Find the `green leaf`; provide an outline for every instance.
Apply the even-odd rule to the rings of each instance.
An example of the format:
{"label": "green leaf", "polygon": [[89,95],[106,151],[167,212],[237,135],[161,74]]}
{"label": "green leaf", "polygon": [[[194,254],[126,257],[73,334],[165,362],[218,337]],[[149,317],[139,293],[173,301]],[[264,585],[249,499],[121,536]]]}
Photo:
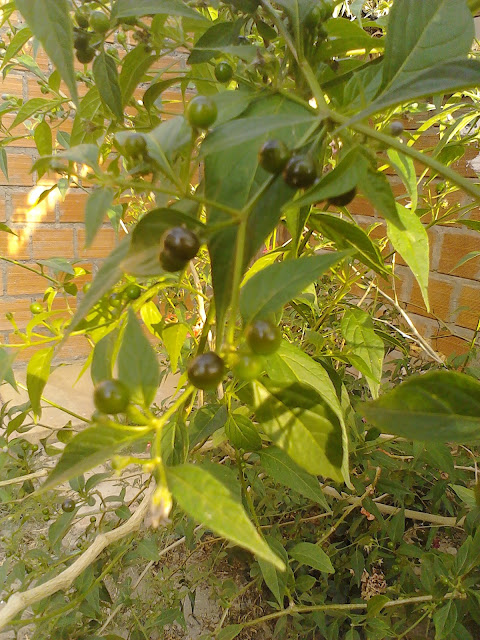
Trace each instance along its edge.
{"label": "green leaf", "polygon": [[[242,273],[246,270],[251,260],[260,248],[265,239],[277,225],[280,219],[282,205],[291,199],[294,193],[279,176],[276,180],[269,175],[258,165],[258,150],[269,135],[266,131],[255,138],[233,147],[226,143],[223,150],[209,154],[205,159],[205,196],[212,201],[240,211],[249,201],[256,201],[248,215],[247,224],[246,243]],[[211,258],[213,286],[215,294],[217,325],[223,327],[223,318],[231,298],[234,262],[231,258],[234,251],[238,229],[236,225],[221,231],[212,236],[208,245]],[[275,117],[279,115],[300,114],[304,115],[309,113],[303,107],[279,95],[260,98],[249,106],[245,113],[250,118],[264,116]],[[305,123],[275,130],[275,136],[292,146],[301,140],[309,127]],[[211,205],[207,210],[208,225],[215,225],[231,222],[233,216]],[[225,143],[230,140],[228,127],[222,128]]]}
{"label": "green leaf", "polygon": [[285,452],[274,446],[262,449],[259,453],[261,464],[267,474],[277,482],[284,485],[316,503],[322,506],[325,510],[329,510],[329,506],[319,484],[318,479],[314,476],[308,473],[294,462]]}
{"label": "green leaf", "polygon": [[[378,395],[383,366],[384,350],[384,344],[382,339],[375,333],[373,322],[369,314],[356,307],[355,308],[347,309],[341,323],[341,330],[347,344],[350,348],[354,355],[358,357],[366,366],[366,371],[362,371],[366,376],[372,395],[375,399]],[[356,366],[355,362],[352,363]]]}
{"label": "green leaf", "polygon": [[30,401],[34,414],[37,418],[41,416],[41,397],[49,376],[51,363],[54,353],[54,347],[49,347],[37,351],[31,358],[27,367],[27,388]]}
{"label": "green leaf", "polygon": [[94,80],[99,92],[101,98],[103,102],[120,121],[124,119],[124,113],[122,103],[122,95],[119,84],[117,64],[114,58],[102,51],[95,59],[93,63],[93,70]]}
{"label": "green leaf", "polygon": [[435,627],[435,640],[445,640],[452,638],[451,634],[457,622],[458,614],[455,601],[450,600],[439,609],[437,609],[433,615],[433,619]]}
{"label": "green leaf", "polygon": [[262,384],[256,381],[253,385],[253,398],[255,414],[263,432],[270,437],[277,446],[282,449],[300,466],[311,474],[326,476],[338,481],[342,480],[341,468],[343,456],[342,431],[339,419],[322,397],[311,387],[300,383],[280,384],[265,380]]}
{"label": "green leaf", "polygon": [[67,335],[73,331],[96,303],[106,293],[119,281],[123,273],[122,263],[126,256],[128,251],[129,245],[128,239],[124,239],[112,252],[103,263],[92,283],[91,287],[80,303],[72,320],[68,328]]}
{"label": "green leaf", "polygon": [[416,211],[418,200],[417,181],[415,167],[412,159],[408,156],[394,149],[389,149],[387,152],[391,165],[394,167],[405,186],[409,194],[411,201],[411,210]]}
{"label": "green leaf", "polygon": [[161,330],[162,316],[156,304],[151,300],[144,304],[143,304],[140,310],[140,315],[145,325],[153,335],[157,337],[161,337],[160,330]]}
{"label": "green leaf", "polygon": [[18,390],[13,371],[12,366],[17,354],[15,350],[13,349],[8,350],[0,347],[0,385],[4,380],[13,387],[16,391]]}
{"label": "green leaf", "polygon": [[196,411],[192,420],[189,426],[190,438],[190,447],[191,449],[208,439],[214,433],[225,425],[228,416],[227,407],[224,405],[214,405],[210,406],[205,406]]}
{"label": "green leaf", "polygon": [[58,101],[42,98],[34,98],[23,103],[10,127],[12,129],[38,113],[48,110],[59,104]]}
{"label": "green leaf", "polygon": [[243,629],[243,624],[232,624],[222,628],[220,632],[216,635],[216,640],[232,640],[238,636]]}
{"label": "green leaf", "polygon": [[469,53],[474,36],[474,25],[472,16],[464,0],[424,0],[420,3],[416,0],[396,0],[389,14],[383,69],[383,83],[384,91],[393,89],[412,80],[418,73],[442,62],[446,62]]}
{"label": "green leaf", "polygon": [[354,147],[342,159],[334,169],[325,175],[310,189],[301,197],[295,200],[295,206],[299,207],[317,203],[326,200],[331,197],[345,193],[351,190],[359,184],[361,184],[368,165],[365,158],[362,154],[358,147]]}
{"label": "green leaf", "polygon": [[261,449],[262,443],[258,430],[250,419],[243,415],[233,412],[229,416],[225,425],[225,432],[229,440],[236,448],[245,450],[246,451],[255,451]]}
{"label": "green leaf", "polygon": [[47,155],[47,156],[52,154],[52,133],[50,127],[45,119],[36,126],[34,133],[34,138],[37,149],[40,155]]}
{"label": "green leaf", "polygon": [[480,79],[480,61],[464,57],[453,61],[440,64],[418,74],[410,80],[399,86],[382,94],[365,109],[357,113],[350,123],[365,119],[374,113],[395,105],[414,102],[419,99],[445,93],[452,93],[460,90],[478,86]]}
{"label": "green leaf", "polygon": [[118,337],[118,332],[114,330],[101,338],[94,347],[90,370],[92,381],[95,386],[102,381],[110,379],[113,377],[113,362],[115,347]]}
{"label": "green leaf", "polygon": [[58,156],[79,164],[86,165],[90,167],[99,174],[100,170],[98,160],[99,150],[97,144],[78,144],[59,153]]}
{"label": "green leaf", "polygon": [[457,264],[455,265],[451,271],[452,272],[461,266],[465,264],[471,260],[476,258],[480,255],[480,251],[472,251],[459,260]]}
{"label": "green leaf", "polygon": [[315,281],[328,270],[349,254],[349,252],[333,252],[328,254],[311,256],[295,260],[272,264],[250,278],[241,290],[240,303],[240,311],[245,324],[249,323],[258,318],[265,317],[281,309],[284,305],[301,292],[311,283]]}
{"label": "green leaf", "polygon": [[85,208],[85,228],[86,232],[85,243],[85,247],[90,247],[96,235],[103,223],[105,216],[113,201],[114,191],[109,187],[101,187],[94,190],[88,197]]}
{"label": "green leaf", "polygon": [[131,0],[117,0],[112,10],[112,18],[119,19],[125,17],[143,16],[152,15],[167,15],[184,17],[205,22],[208,20],[200,13],[191,8],[180,0],[136,0],[133,4]]}
{"label": "green leaf", "polygon": [[[402,225],[397,211],[395,198],[390,183],[384,174],[375,170],[369,166],[363,175],[362,179],[358,186],[380,215],[396,226],[401,229]],[[416,194],[416,181],[414,194]]]}
{"label": "green leaf", "polygon": [[292,558],[300,563],[311,567],[319,571],[326,573],[334,573],[335,571],[327,554],[318,546],[314,544],[306,542],[300,542],[291,549],[289,550],[289,554]]}
{"label": "green leaf", "polygon": [[11,234],[18,237],[18,234],[13,231],[9,226],[4,223],[0,223],[0,231],[3,232]]}
{"label": "green leaf", "polygon": [[383,595],[379,594],[370,598],[367,603],[367,614],[368,618],[376,618],[382,610],[386,603],[390,601],[390,597]]}
{"label": "green leaf", "polygon": [[477,508],[477,504],[474,491],[473,489],[469,489],[461,485],[452,484],[450,486],[460,499],[465,505],[469,510]]}
{"label": "green leaf", "polygon": [[130,308],[128,314],[128,321],[118,356],[118,369],[119,379],[129,388],[132,400],[148,409],[152,403],[160,382],[160,372],[156,353],[143,332],[140,324],[133,310]]}
{"label": "green leaf", "polygon": [[230,490],[211,473],[198,465],[186,464],[175,467],[171,467],[167,469],[168,484],[174,497],[184,511],[193,518],[214,532],[232,542],[248,550],[282,570],[284,569],[284,564],[271,550],[267,544],[260,536],[248,517],[240,501],[234,497]]}
{"label": "green leaf", "polygon": [[156,56],[152,55],[145,45],[141,44],[130,51],[123,60],[121,73],[119,77],[119,85],[121,90],[123,107],[129,102],[138,84],[141,80],[143,76],[156,59]]}
{"label": "green leaf", "polygon": [[69,12],[69,3],[65,0],[16,0],[16,7],[24,17],[36,38],[40,41],[47,54],[50,58],[68,87],[73,101],[78,105],[78,96],[75,76],[73,54],[73,30]]}
{"label": "green leaf", "polygon": [[342,472],[345,483],[350,487],[348,451],[349,449],[347,432],[344,417],[344,411],[339,400],[336,389],[330,377],[324,367],[295,345],[283,341],[276,353],[264,359],[266,372],[271,380],[282,383],[297,382],[311,386],[324,400],[336,414],[340,422],[342,430],[343,452]]}
{"label": "green leaf", "polygon": [[320,232],[328,238],[334,241],[338,249],[351,249],[355,250],[354,256],[364,264],[380,274],[389,275],[389,271],[385,266],[382,256],[377,246],[360,226],[334,215],[325,213],[309,216],[308,226]]}
{"label": "green leaf", "polygon": [[185,342],[189,329],[187,325],[179,323],[173,323],[166,326],[162,331],[162,340],[169,356],[171,372],[176,373],[178,366],[178,360]]}
{"label": "green leaf", "polygon": [[75,271],[70,261],[64,258],[49,258],[51,259],[40,260],[36,260],[37,264],[45,266],[52,270],[55,273],[66,273],[71,275],[75,275]]}
{"label": "green leaf", "polygon": [[361,412],[373,424],[383,431],[405,437],[412,440],[431,441],[442,443],[456,442],[465,443],[480,439],[480,383],[467,375],[451,371],[435,371],[419,376],[412,377],[374,402],[361,405]]}
{"label": "green leaf", "polygon": [[8,46],[2,59],[2,64],[0,68],[3,69],[12,58],[17,54],[33,35],[31,30],[27,27],[19,30],[15,34],[11,39]]}
{"label": "green leaf", "polygon": [[209,27],[200,37],[194,46],[194,49],[188,59],[188,64],[193,65],[207,62],[216,55],[216,49],[220,47],[227,47],[233,45],[240,32],[241,26],[241,21],[230,21],[226,22],[218,22]]}
{"label": "green leaf", "polygon": [[138,223],[131,234],[131,241],[129,255],[125,263],[125,270],[138,276],[145,275],[155,275],[164,273],[159,261],[159,248],[162,236],[168,229],[174,226],[184,225],[201,236],[205,231],[205,225],[195,218],[181,211],[171,208],[159,208],[148,212]]}
{"label": "green leaf", "polygon": [[397,203],[397,210],[404,229],[400,229],[387,221],[387,235],[395,250],[400,254],[411,270],[419,285],[428,312],[429,309],[428,286],[430,265],[429,252],[429,238],[426,230],[417,216],[412,210],[408,209]]}
{"label": "green leaf", "polygon": [[59,461],[42,486],[42,491],[48,490],[101,464],[112,457],[114,453],[145,436],[150,431],[149,427],[131,427],[110,422],[102,422],[80,432],[68,442]]}
{"label": "green leaf", "polygon": [[[285,572],[281,572],[270,564],[260,559],[259,558],[258,563],[265,583],[275,597],[280,606],[282,606],[284,597],[286,593],[286,589],[288,576]],[[282,558],[286,566],[288,566],[288,556],[280,541],[272,536],[266,536],[266,540],[271,548],[278,556]]]}
{"label": "green leaf", "polygon": [[57,548],[69,530],[72,522],[76,515],[76,510],[75,510],[71,512],[66,512],[62,513],[52,525],[50,525],[48,532],[48,539],[53,549]]}
{"label": "green leaf", "polygon": [[269,116],[264,116],[241,118],[228,122],[215,128],[205,139],[201,146],[200,152],[202,157],[241,145],[250,140],[256,139],[266,134],[273,135],[277,130],[300,125],[313,124],[319,117],[306,111],[306,109],[299,112],[274,114]]}

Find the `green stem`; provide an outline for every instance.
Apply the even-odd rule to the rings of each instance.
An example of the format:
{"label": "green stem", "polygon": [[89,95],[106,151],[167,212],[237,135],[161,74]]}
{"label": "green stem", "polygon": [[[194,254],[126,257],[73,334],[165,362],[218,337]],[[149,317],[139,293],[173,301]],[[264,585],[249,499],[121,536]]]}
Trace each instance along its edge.
{"label": "green stem", "polygon": [[[318,611],[333,612],[337,611],[342,612],[346,612],[367,611],[367,603],[359,603],[357,604],[328,604],[305,606],[291,606],[284,610],[269,614],[248,622],[244,623],[243,628],[247,628],[288,615],[307,613]],[[433,602],[434,599],[432,595],[420,596],[389,601],[384,605],[383,609],[429,602]],[[440,600],[450,600],[464,598],[459,594],[451,593],[446,595]]]}
{"label": "green stem", "polygon": [[[232,294],[230,304],[230,314],[226,338],[227,345],[233,346],[235,333],[236,319],[238,310],[240,295],[240,287],[243,271],[243,266],[244,260],[248,218],[245,214],[238,228],[236,243],[234,263],[234,268],[232,284]],[[221,334],[221,328],[219,327],[217,329]],[[220,345],[223,342],[219,340]]]}
{"label": "green stem", "polygon": [[54,278],[47,275],[41,271],[37,270],[22,263],[16,260],[0,255],[0,259],[8,263],[10,263],[25,269],[42,277],[43,277],[59,286],[62,286],[62,283],[58,280]]}

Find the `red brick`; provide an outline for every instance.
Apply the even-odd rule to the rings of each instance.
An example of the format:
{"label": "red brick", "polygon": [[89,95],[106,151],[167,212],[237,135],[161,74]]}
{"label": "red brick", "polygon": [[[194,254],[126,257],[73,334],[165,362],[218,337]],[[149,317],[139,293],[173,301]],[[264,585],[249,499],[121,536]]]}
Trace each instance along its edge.
{"label": "red brick", "polygon": [[60,210],[60,222],[84,222],[85,205],[89,195],[83,192],[75,193],[77,192],[71,192],[67,194],[64,202],[61,202],[59,206]]}
{"label": "red brick", "polygon": [[19,155],[7,154],[8,162],[9,181],[0,171],[0,185],[8,185],[29,186],[33,185],[33,177],[30,172],[32,167],[33,162],[31,157],[26,155]]}
{"label": "red brick", "polygon": [[13,194],[12,199],[12,221],[16,223],[29,223],[36,224],[42,222],[55,222],[55,203],[58,196],[58,190],[50,194],[37,205],[35,203],[40,195],[46,188],[36,187],[29,192]]}
{"label": "red brick", "polygon": [[460,326],[472,329],[476,329],[480,318],[480,281],[478,284],[466,285],[463,286],[461,292],[458,302],[458,308],[466,307],[461,310],[456,319],[456,321]]}
{"label": "red brick", "polygon": [[432,341],[432,345],[435,350],[444,356],[459,355],[467,352],[469,348],[469,341],[455,336],[448,335],[446,336],[437,336]]}
{"label": "red brick", "polygon": [[23,94],[23,82],[21,77],[9,74],[6,78],[2,79],[1,86],[1,91],[6,94],[14,96],[18,98],[22,98]]}
{"label": "red brick", "polygon": [[5,222],[6,220],[6,198],[5,194],[0,194],[0,222]]}
{"label": "red brick", "polygon": [[444,233],[441,253],[441,257],[438,269],[439,272],[451,274],[457,277],[462,277],[475,279],[480,267],[480,257],[475,258],[458,268],[454,268],[462,258],[471,252],[476,251],[480,251],[480,234],[474,235],[470,233],[458,231],[451,233]]}
{"label": "red brick", "polygon": [[428,291],[431,312],[429,315],[426,310],[419,286],[416,280],[414,280],[410,297],[408,301],[408,305],[416,314],[434,318],[439,318],[446,321],[449,319],[450,301],[454,286],[453,282],[448,282],[440,279],[434,275],[430,276]]}
{"label": "red brick", "polygon": [[101,229],[98,233],[92,245],[89,249],[85,249],[85,228],[80,228],[77,232],[77,244],[78,258],[102,258],[108,256],[115,246],[115,232],[111,229]]}
{"label": "red brick", "polygon": [[7,233],[0,233],[0,254],[10,258],[13,258],[19,260],[30,258],[30,245],[29,241],[30,237],[30,232],[29,228],[25,227],[23,228],[13,228],[17,236]]}
{"label": "red brick", "polygon": [[53,257],[64,257],[69,258],[73,257],[74,252],[73,245],[73,229],[54,229],[38,227],[32,235],[33,251],[33,255],[35,259],[45,259]]}
{"label": "red brick", "polygon": [[30,299],[23,299],[21,300],[8,301],[2,300],[0,302],[0,331],[9,331],[13,330],[12,324],[6,319],[5,314],[9,312],[13,313],[15,321],[19,328],[24,328],[32,317],[29,308],[31,301]]}
{"label": "red brick", "polygon": [[[7,269],[7,294],[11,296],[18,296],[24,294],[43,294],[45,290],[50,284],[47,279],[28,270],[19,266],[13,265],[9,265]],[[39,269],[38,265],[30,262],[27,266],[31,267],[37,270]]]}

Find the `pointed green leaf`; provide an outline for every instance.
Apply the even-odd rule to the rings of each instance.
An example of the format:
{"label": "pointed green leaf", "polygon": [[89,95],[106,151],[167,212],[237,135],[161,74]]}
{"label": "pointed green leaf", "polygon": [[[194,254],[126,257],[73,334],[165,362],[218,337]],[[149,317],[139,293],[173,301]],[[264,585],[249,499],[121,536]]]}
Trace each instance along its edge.
{"label": "pointed green leaf", "polygon": [[367,266],[380,274],[388,275],[389,271],[385,266],[381,253],[377,246],[360,226],[334,215],[325,213],[309,216],[308,226],[320,232],[325,236],[334,241],[338,249],[353,249],[355,252],[354,257]]}
{"label": "pointed green leaf", "polygon": [[331,197],[339,195],[350,191],[360,183],[361,184],[368,166],[365,158],[362,154],[358,147],[355,147],[347,153],[333,170],[327,173],[310,189],[302,196],[295,200],[295,206],[299,207],[317,203],[326,200]]}
{"label": "pointed green leaf", "polygon": [[140,44],[129,52],[122,61],[122,69],[119,78],[119,85],[121,90],[123,106],[128,104],[137,86],[139,81],[156,59],[156,55],[151,55],[150,51],[144,44]]}
{"label": "pointed green leaf", "polygon": [[397,205],[397,210],[404,229],[400,229],[387,221],[387,235],[395,250],[400,254],[411,270],[419,285],[426,306],[427,312],[429,309],[428,287],[430,266],[429,249],[429,240],[427,232],[420,220],[414,212],[398,204]]}
{"label": "pointed green leaf", "polygon": [[42,486],[42,491],[48,490],[101,464],[112,457],[114,453],[145,436],[149,431],[149,427],[131,427],[110,422],[102,422],[80,432],[68,442],[59,461]]}
{"label": "pointed green leaf", "polygon": [[230,414],[225,425],[225,432],[229,440],[236,448],[245,450],[246,451],[255,451],[261,449],[262,443],[258,430],[250,419],[243,415],[234,412]]}
{"label": "pointed green leaf", "polygon": [[243,629],[243,624],[232,624],[222,628],[220,632],[216,635],[216,640],[232,640],[238,636]]}
{"label": "pointed green leaf", "polygon": [[96,303],[106,293],[119,281],[123,273],[122,263],[126,256],[129,248],[129,243],[128,239],[124,239],[110,254],[101,267],[92,283],[91,287],[80,303],[72,320],[69,326],[67,335],[73,331]]}
{"label": "pointed green leaf", "polygon": [[54,347],[49,347],[37,351],[31,358],[27,367],[27,385],[28,393],[34,414],[37,418],[41,416],[41,397],[49,376],[51,363],[54,353]]}
{"label": "pointed green leaf", "polygon": [[384,91],[393,89],[402,84],[410,82],[418,73],[442,62],[446,62],[458,57],[467,55],[470,50],[474,36],[474,25],[472,16],[464,0],[421,0],[396,0],[389,14],[383,71],[383,83]]}
{"label": "pointed green leaf", "polygon": [[240,501],[233,496],[229,489],[212,474],[198,465],[185,464],[179,466],[167,468],[167,474],[168,484],[174,497],[184,511],[193,518],[214,532],[232,542],[248,550],[282,570],[284,566],[283,562],[273,553],[267,544],[260,536],[252,523],[249,519]]}
{"label": "pointed green leaf", "polygon": [[39,113],[49,110],[55,106],[58,106],[59,102],[58,101],[42,98],[34,98],[22,104],[14,120],[10,126],[11,130],[26,120]]}
{"label": "pointed green leaf", "polygon": [[191,449],[208,439],[214,433],[225,425],[228,416],[227,407],[224,405],[213,405],[202,407],[196,411],[189,427],[190,437],[190,447]]}
{"label": "pointed green leaf", "polygon": [[254,410],[262,431],[271,438],[274,443],[283,450],[299,465],[311,474],[326,476],[338,481],[342,480],[341,466],[343,457],[342,430],[338,417],[324,400],[312,387],[297,383],[278,384],[265,380],[262,385],[256,381],[253,385]]}
{"label": "pointed green leaf", "polygon": [[259,453],[261,464],[267,474],[277,482],[284,485],[322,506],[325,510],[329,510],[329,506],[323,493],[319,481],[315,476],[308,473],[298,465],[283,451],[275,446],[262,449]]}
{"label": "pointed green leaf", "polygon": [[185,342],[189,329],[187,325],[179,323],[174,323],[166,326],[162,332],[162,340],[169,356],[171,371],[175,373],[178,367],[178,360]]}
{"label": "pointed green leaf", "polygon": [[327,554],[318,546],[314,544],[306,542],[300,542],[290,549],[289,554],[292,558],[300,563],[311,567],[319,571],[326,573],[334,573],[335,571],[331,562]]}
{"label": "pointed green leaf", "polygon": [[15,34],[11,39],[5,53],[2,58],[2,63],[0,68],[3,69],[12,58],[17,54],[33,35],[31,30],[27,27],[19,30]]}
{"label": "pointed green leaf", "polygon": [[480,382],[464,374],[451,371],[435,371],[419,376],[414,376],[373,402],[361,405],[360,411],[373,424],[383,431],[415,440],[426,441],[467,443],[480,439]]}
{"label": "pointed green leaf", "polygon": [[94,348],[90,370],[92,381],[95,386],[102,381],[105,380],[111,379],[113,376],[114,355],[115,347],[118,337],[118,331],[113,330],[98,341]]}
{"label": "pointed green leaf", "polygon": [[52,154],[52,133],[50,127],[45,119],[36,126],[34,133],[34,138],[37,149],[40,155],[47,155],[47,156]]}
{"label": "pointed green leaf", "polygon": [[240,303],[240,311],[246,325],[257,318],[265,317],[279,310],[287,303],[328,270],[350,253],[345,251],[312,256],[290,261],[272,264],[250,278],[241,290]]}
{"label": "pointed green leaf", "polygon": [[384,344],[382,339],[375,333],[373,322],[369,314],[357,307],[346,310],[341,325],[342,333],[353,354],[357,356],[367,367],[366,377],[373,397],[377,398],[382,374],[384,354]]}
{"label": "pointed green leaf", "polygon": [[391,165],[394,167],[405,186],[411,199],[411,208],[414,212],[416,210],[418,201],[417,180],[415,168],[413,161],[410,157],[394,149],[389,149],[387,152]]}
{"label": "pointed green leaf", "polygon": [[265,369],[270,379],[274,381],[283,383],[294,382],[300,382],[314,388],[335,413],[340,421],[342,430],[343,452],[342,472],[345,483],[350,487],[348,449],[348,436],[345,423],[343,410],[333,383],[324,367],[295,345],[283,341],[276,353],[264,359]]}
{"label": "pointed green leaf", "polygon": [[69,3],[65,0],[16,0],[16,6],[27,22],[34,35],[40,42],[70,90],[70,94],[74,102],[78,104],[78,96],[74,69],[73,48],[73,29],[69,11]]}
{"label": "pointed green leaf", "polygon": [[13,349],[8,350],[0,347],[0,385],[4,380],[13,387],[16,391],[18,390],[14,374],[12,369],[12,365],[15,359],[17,354],[15,350]]}
{"label": "pointed green leaf", "polygon": [[94,79],[101,98],[104,103],[119,120],[123,120],[124,114],[122,103],[122,96],[119,84],[118,75],[117,64],[114,58],[102,51],[95,59],[93,65],[93,69]]}
{"label": "pointed green leaf", "polygon": [[275,597],[280,606],[283,606],[283,601],[286,591],[287,582],[291,571],[288,566],[288,556],[284,548],[279,540],[272,536],[266,536],[265,538],[270,547],[284,562],[288,572],[281,572],[271,564],[260,559],[257,560],[265,583]]}
{"label": "pointed green leaf", "polygon": [[86,203],[85,212],[85,228],[86,232],[85,245],[86,248],[90,247],[98,231],[102,225],[105,216],[113,201],[114,191],[109,187],[101,187],[96,189],[90,194]]}
{"label": "pointed green leaf", "polygon": [[141,326],[133,310],[130,308],[128,314],[128,321],[118,356],[118,371],[119,379],[129,388],[132,400],[145,408],[149,408],[154,398],[160,382],[160,374],[157,356],[148,339],[144,334]]}
{"label": "pointed green leaf", "polygon": [[206,22],[207,20],[203,15],[188,6],[181,0],[137,0],[133,3],[132,0],[117,0],[112,11],[112,17],[118,19],[124,17],[128,17],[154,15],[167,15],[185,17]]}
{"label": "pointed green leaf", "polygon": [[[395,198],[390,183],[384,174],[371,168],[373,167],[369,167],[362,176],[362,180],[358,185],[360,189],[370,202],[379,214],[387,220],[401,229],[402,225],[397,211]],[[415,194],[416,192],[416,182],[415,184]]]}

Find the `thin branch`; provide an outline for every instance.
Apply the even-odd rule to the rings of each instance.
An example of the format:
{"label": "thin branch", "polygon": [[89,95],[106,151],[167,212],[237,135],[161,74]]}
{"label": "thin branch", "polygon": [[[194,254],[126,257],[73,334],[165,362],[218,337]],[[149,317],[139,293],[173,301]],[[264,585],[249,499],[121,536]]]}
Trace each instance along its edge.
{"label": "thin branch", "polygon": [[0,481],[0,487],[15,484],[22,483],[25,481],[46,476],[49,473],[50,469],[43,469],[36,472],[21,476],[2,481]]}
{"label": "thin branch", "polygon": [[42,600],[52,595],[58,591],[68,589],[74,581],[86,568],[92,564],[105,548],[123,538],[139,528],[150,506],[150,502],[156,485],[152,483],[138,508],[128,521],[116,529],[99,535],[88,549],[74,562],[57,576],[42,584],[22,592],[17,592],[10,597],[5,605],[0,611],[0,630],[4,628],[16,615],[33,604]]}

